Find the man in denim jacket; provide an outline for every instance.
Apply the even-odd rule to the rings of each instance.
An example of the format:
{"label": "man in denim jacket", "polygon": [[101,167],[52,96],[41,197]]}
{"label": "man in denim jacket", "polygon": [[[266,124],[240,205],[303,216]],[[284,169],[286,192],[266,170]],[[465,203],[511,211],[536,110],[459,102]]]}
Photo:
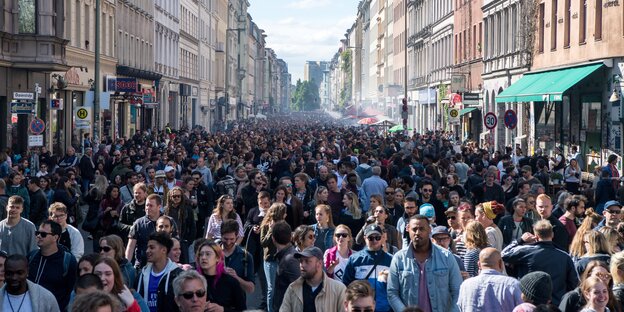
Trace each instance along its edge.
{"label": "man in denim jacket", "polygon": [[425,311],[440,312],[459,311],[457,303],[462,277],[456,261],[451,252],[443,249],[431,243],[430,237],[431,229],[427,217],[420,215],[410,217],[407,227],[411,241],[410,246],[396,253],[391,262],[387,288],[389,302],[394,311],[402,311],[407,306],[417,306]]}

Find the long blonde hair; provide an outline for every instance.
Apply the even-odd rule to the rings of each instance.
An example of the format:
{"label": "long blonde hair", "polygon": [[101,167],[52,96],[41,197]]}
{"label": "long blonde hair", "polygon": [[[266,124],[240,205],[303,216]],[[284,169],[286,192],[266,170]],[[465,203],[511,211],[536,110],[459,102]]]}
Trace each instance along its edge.
{"label": "long blonde hair", "polygon": [[331,208],[329,205],[321,204],[322,205],[317,205],[315,208],[315,212],[320,209],[325,213],[328,215],[328,227],[331,228],[335,228],[335,226],[333,222],[333,218]]}
{"label": "long blonde hair", "polygon": [[570,254],[574,259],[574,257],[579,258],[585,255],[587,251],[584,242],[585,234],[596,226],[592,225],[599,223],[603,218],[598,214],[591,208],[587,208],[585,211],[585,216],[586,216],[581,225],[578,229],[574,237],[570,246]]}
{"label": "long blonde hair", "polygon": [[359,206],[359,201],[358,197],[355,193],[351,192],[347,192],[344,196],[346,196],[350,199],[352,203],[350,207],[346,207],[346,210],[352,215],[353,219],[359,220],[362,216],[362,212]]}

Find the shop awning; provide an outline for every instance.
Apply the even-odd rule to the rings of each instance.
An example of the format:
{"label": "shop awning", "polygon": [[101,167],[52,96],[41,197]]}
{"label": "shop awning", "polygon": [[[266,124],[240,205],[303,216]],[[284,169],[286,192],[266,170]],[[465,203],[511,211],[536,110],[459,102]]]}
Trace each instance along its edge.
{"label": "shop awning", "polygon": [[464,116],[466,114],[470,113],[478,108],[474,107],[467,107],[469,108],[465,108],[461,110],[460,111],[459,117],[460,116]]}
{"label": "shop awning", "polygon": [[523,77],[501,93],[496,98],[496,103],[519,102],[544,101],[562,101],[562,97],[563,93],[580,81],[602,67],[604,63],[597,63],[581,66],[564,68],[555,70],[533,73],[526,73]]}

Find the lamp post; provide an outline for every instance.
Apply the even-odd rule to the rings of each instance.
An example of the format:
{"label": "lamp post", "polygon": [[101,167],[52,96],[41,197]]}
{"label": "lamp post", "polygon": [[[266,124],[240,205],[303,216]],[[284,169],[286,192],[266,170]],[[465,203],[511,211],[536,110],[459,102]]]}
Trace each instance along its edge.
{"label": "lamp post", "polygon": [[405,34],[404,65],[404,97],[402,101],[403,105],[402,106],[402,114],[404,134],[407,135],[408,131],[407,122],[408,124],[408,107],[407,103],[408,95],[408,45],[409,41],[408,26],[408,16],[409,18],[408,10],[408,6],[411,1],[407,0],[405,1],[404,24]]}

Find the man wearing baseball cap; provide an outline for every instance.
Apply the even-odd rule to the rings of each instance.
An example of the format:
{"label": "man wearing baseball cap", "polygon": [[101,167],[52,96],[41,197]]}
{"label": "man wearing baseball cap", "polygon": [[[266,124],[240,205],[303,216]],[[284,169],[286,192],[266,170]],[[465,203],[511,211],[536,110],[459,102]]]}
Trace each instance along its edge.
{"label": "man wearing baseball cap", "polygon": [[615,229],[620,222],[621,222],[622,206],[617,200],[612,200],[605,203],[604,207],[603,214],[605,218],[596,226],[595,230],[598,230],[605,226],[609,226]]}
{"label": "man wearing baseball cap", "polygon": [[362,250],[349,257],[342,280],[345,285],[349,285],[353,280],[367,280],[371,285],[375,291],[375,311],[380,312],[391,311],[389,303],[387,299],[387,276],[392,258],[392,256],[383,250],[383,241],[384,229],[379,225],[374,223],[367,226],[364,230],[364,234],[366,242],[366,247]]}
{"label": "man wearing baseball cap", "polygon": [[317,247],[312,246],[307,248],[300,252],[295,252],[294,257],[299,260],[301,272],[301,276],[288,287],[284,296],[283,302],[280,308],[279,312],[297,312],[338,311],[342,310],[346,299],[346,289],[345,285],[338,281],[329,278],[323,271],[323,252]]}

